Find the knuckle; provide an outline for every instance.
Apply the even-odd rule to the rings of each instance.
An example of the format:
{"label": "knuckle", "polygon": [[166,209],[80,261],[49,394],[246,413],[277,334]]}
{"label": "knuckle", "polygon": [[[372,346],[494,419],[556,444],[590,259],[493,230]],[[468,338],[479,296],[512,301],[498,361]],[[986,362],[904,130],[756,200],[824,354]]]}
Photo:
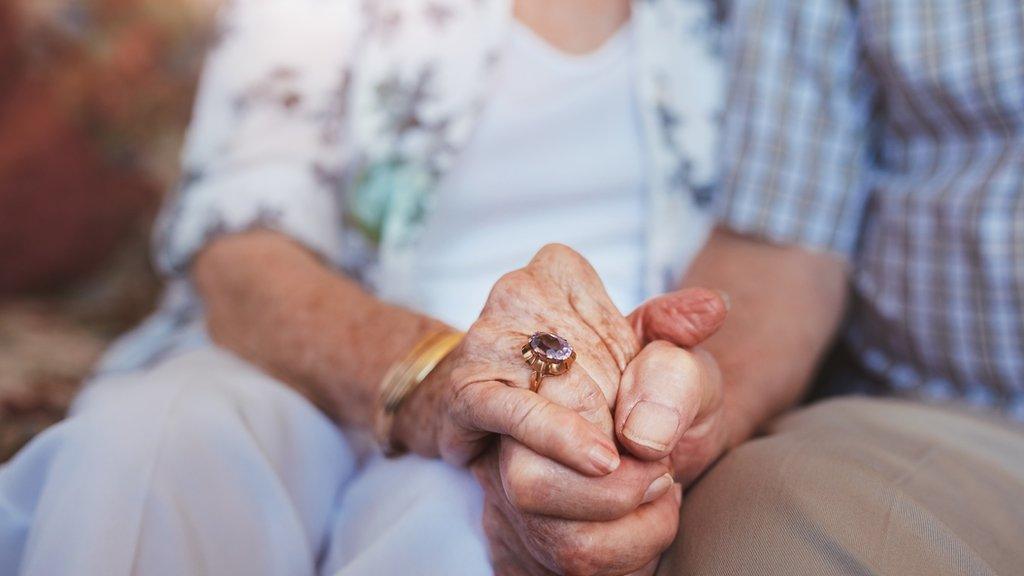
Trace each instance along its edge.
{"label": "knuckle", "polygon": [[519,510],[529,511],[536,508],[545,490],[544,475],[538,463],[522,457],[514,457],[507,467],[505,474],[505,489],[510,503]]}
{"label": "knuckle", "polygon": [[591,383],[580,387],[578,398],[580,408],[589,409],[603,408],[607,406],[607,401],[602,391],[595,385]]}
{"label": "knuckle", "polygon": [[570,453],[581,449],[593,437],[589,425],[581,416],[573,412],[560,410],[549,414],[545,416],[551,433],[546,440],[551,449],[558,453]]}
{"label": "knuckle", "polygon": [[474,406],[476,393],[472,384],[455,384],[449,388],[447,402],[445,403],[448,409],[450,416],[457,421],[462,422],[466,420],[470,409]]}
{"label": "knuckle", "polygon": [[647,359],[652,369],[668,371],[691,370],[695,365],[695,359],[693,353],[685,349],[663,340],[659,340],[648,344]]}
{"label": "knuckle", "polygon": [[526,397],[517,400],[515,405],[510,407],[512,436],[522,439],[531,438],[542,426],[542,422],[546,419],[551,419],[549,405],[541,402],[533,401]]}
{"label": "knuckle", "polygon": [[697,356],[692,351],[676,347],[670,347],[671,349],[666,352],[667,358],[675,365],[681,367],[689,374],[699,372],[700,366]]}
{"label": "knuckle", "polygon": [[461,466],[467,463],[476,452],[468,442],[466,435],[459,430],[451,421],[446,420],[441,423],[439,429],[437,442],[439,455],[443,461],[457,466]]}
{"label": "knuckle", "polygon": [[707,350],[700,348],[690,353],[697,370],[705,384],[710,384],[716,386],[721,386],[721,370],[716,358],[712,353]]}
{"label": "knuckle", "polygon": [[639,382],[646,382],[635,389],[634,394],[638,394],[645,399],[651,395],[677,399],[688,390],[693,390],[703,383],[705,376],[701,363],[692,352],[677,347],[667,347],[657,349],[646,355],[643,364],[639,367],[640,375]]}
{"label": "knuckle", "polygon": [[447,410],[449,418],[463,428],[478,428],[486,418],[485,413],[489,410],[492,399],[492,393],[484,383],[466,379],[452,381],[447,393]]}
{"label": "knuckle", "polygon": [[558,572],[565,574],[575,573],[573,568],[577,567],[578,563],[577,553],[568,545],[559,541],[551,550],[551,559]]}
{"label": "knuckle", "polygon": [[500,514],[490,506],[486,506],[482,520],[482,527],[489,540],[493,540],[501,538],[505,536],[504,531],[504,523],[500,517]]}
{"label": "knuckle", "polygon": [[562,270],[568,269],[575,271],[585,267],[586,261],[584,257],[573,249],[566,245],[558,243],[552,243],[544,246],[539,250],[531,263],[533,264],[550,267],[556,267]]}
{"label": "knuckle", "polygon": [[537,256],[544,258],[561,259],[567,258],[571,259],[579,256],[578,253],[565,244],[559,243],[549,243],[545,245],[538,251]]}
{"label": "knuckle", "polygon": [[656,551],[657,551],[656,555],[659,555],[666,551],[675,541],[678,531],[678,526],[673,526],[671,530],[667,530],[663,535],[657,547]]}
{"label": "knuckle", "polygon": [[557,541],[552,550],[552,559],[559,571],[565,574],[576,576],[589,576],[598,573],[603,561],[599,556],[600,552],[593,539],[582,529],[575,528],[565,531]]}
{"label": "knuckle", "polygon": [[492,292],[492,296],[506,293],[514,291],[523,283],[524,271],[520,269],[508,272],[502,275],[494,285]]}
{"label": "knuckle", "polygon": [[585,446],[585,442],[592,438],[591,429],[591,425],[582,419],[582,417],[576,414],[568,412],[563,412],[555,419],[555,429],[564,431],[553,441],[563,445],[564,449],[569,450],[574,450],[581,446]]}
{"label": "knuckle", "polygon": [[469,354],[470,352],[488,344],[494,338],[490,333],[490,328],[487,323],[485,317],[481,316],[470,327],[465,334],[457,350],[462,350],[465,354]]}
{"label": "knuckle", "polygon": [[678,349],[673,352],[672,362],[675,372],[683,383],[688,385],[696,389],[706,384],[707,379],[702,363],[699,359],[692,351]]}
{"label": "knuckle", "polygon": [[551,410],[542,416],[550,423],[552,430],[566,430],[569,436],[574,436],[578,433],[582,432],[580,422],[580,418],[575,412],[568,410]]}
{"label": "knuckle", "polygon": [[610,514],[620,518],[633,511],[641,502],[643,495],[636,490],[616,490],[609,494],[605,504]]}

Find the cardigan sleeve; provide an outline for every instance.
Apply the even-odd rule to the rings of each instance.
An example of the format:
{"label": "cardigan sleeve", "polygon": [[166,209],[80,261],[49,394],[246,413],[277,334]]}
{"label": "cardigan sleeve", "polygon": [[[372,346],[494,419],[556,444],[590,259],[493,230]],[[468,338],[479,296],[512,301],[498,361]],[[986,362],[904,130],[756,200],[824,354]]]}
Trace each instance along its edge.
{"label": "cardigan sleeve", "polygon": [[168,200],[154,230],[154,249],[157,266],[165,275],[184,275],[197,253],[215,237],[261,227],[281,232],[328,261],[338,261],[341,220],[338,193],[344,148],[341,136],[351,63],[361,28],[359,3],[354,0],[236,0],[221,10],[218,35],[206,61],[183,154],[183,177],[177,191]]}

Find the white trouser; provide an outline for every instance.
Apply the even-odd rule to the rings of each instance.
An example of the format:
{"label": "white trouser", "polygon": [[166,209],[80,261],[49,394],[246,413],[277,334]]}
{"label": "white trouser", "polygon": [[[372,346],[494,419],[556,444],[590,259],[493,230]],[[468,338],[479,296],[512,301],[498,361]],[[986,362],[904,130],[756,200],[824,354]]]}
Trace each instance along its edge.
{"label": "white trouser", "polygon": [[70,418],[42,434],[0,470],[0,575],[90,576],[153,575],[385,575],[395,574],[476,576],[491,573],[480,523],[482,494],[469,472],[415,457],[388,461],[372,451],[360,458],[357,441],[351,441],[302,396],[226,352],[209,348],[178,356],[149,371],[97,380],[80,397]]}

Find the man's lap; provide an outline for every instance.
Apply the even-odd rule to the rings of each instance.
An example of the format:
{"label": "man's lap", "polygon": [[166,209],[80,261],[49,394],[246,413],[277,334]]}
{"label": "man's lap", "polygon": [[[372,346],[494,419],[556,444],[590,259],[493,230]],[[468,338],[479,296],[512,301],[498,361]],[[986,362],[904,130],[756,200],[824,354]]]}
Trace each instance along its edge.
{"label": "man's lap", "polygon": [[1024,468],[1024,430],[988,417],[897,401],[850,398],[823,402],[791,413],[770,424],[767,434],[732,451],[684,496],[680,534],[660,565],[659,575],[722,574],[1011,574],[1024,567],[1024,562]]}

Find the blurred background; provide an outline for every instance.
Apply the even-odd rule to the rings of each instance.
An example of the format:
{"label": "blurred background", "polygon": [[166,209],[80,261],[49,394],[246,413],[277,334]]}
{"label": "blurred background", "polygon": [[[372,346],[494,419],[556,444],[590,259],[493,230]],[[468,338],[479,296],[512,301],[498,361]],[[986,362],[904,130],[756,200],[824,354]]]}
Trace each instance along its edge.
{"label": "blurred background", "polygon": [[177,158],[205,48],[214,38],[213,14],[217,0],[1,0],[0,5],[0,462],[4,461],[37,432],[62,417],[74,393],[107,343],[150,311],[160,286],[148,263],[148,231],[163,193],[176,183]]}

